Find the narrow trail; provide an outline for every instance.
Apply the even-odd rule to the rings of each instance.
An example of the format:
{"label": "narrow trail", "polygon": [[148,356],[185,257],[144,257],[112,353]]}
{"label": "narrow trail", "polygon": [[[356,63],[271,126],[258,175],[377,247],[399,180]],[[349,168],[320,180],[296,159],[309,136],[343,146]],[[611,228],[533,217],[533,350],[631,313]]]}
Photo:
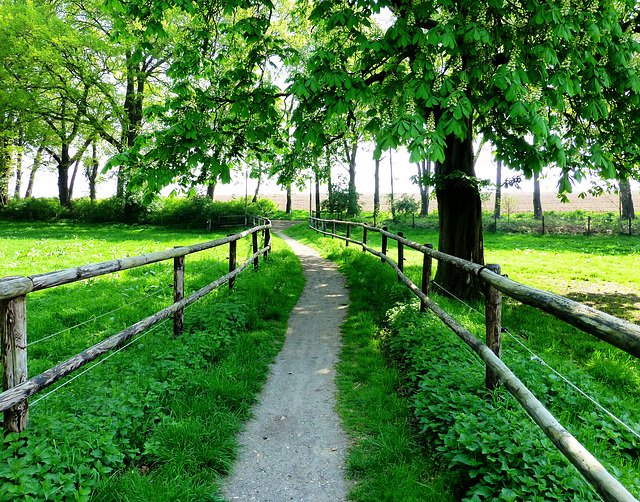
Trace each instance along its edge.
{"label": "narrow trail", "polygon": [[347,438],[342,430],[340,420],[335,409],[335,368],[340,347],[340,327],[347,315],[348,295],[344,279],[333,262],[321,258],[316,251],[278,232],[284,225],[274,226],[275,231],[292,249],[301,261],[306,282],[303,292],[289,319],[285,344],[273,364],[269,378],[254,409],[254,416],[240,436],[240,454],[229,479],[225,482],[224,495],[230,501],[282,502],[286,501],[333,502],[344,501],[348,492],[344,472]]}

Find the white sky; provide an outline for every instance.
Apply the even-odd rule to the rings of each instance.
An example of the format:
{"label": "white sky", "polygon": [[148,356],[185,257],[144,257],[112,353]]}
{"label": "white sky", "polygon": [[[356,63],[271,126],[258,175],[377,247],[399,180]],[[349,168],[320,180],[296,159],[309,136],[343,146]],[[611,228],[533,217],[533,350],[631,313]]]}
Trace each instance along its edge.
{"label": "white sky", "polygon": [[[392,154],[395,193],[418,193],[417,187],[411,183],[410,177],[418,173],[416,166],[409,163],[406,151],[400,150]],[[368,194],[375,192],[373,174],[375,165],[372,156],[374,148],[370,145],[362,146],[357,154],[356,185],[359,193]],[[58,193],[56,171],[42,169],[37,173],[34,193],[34,197],[56,197]],[[495,182],[496,166],[490,151],[490,145],[485,144],[476,165],[476,173],[479,178]],[[245,175],[239,172],[234,174],[232,183],[228,185],[218,184],[215,194],[245,196]],[[382,194],[390,193],[390,174],[388,153],[384,153],[381,161],[380,174],[380,189]],[[88,196],[89,192],[87,180],[79,172],[73,194],[74,198]],[[98,198],[106,198],[115,194],[115,180],[108,180],[98,185]],[[557,173],[550,172],[546,179],[541,180],[541,191],[554,193],[557,189]],[[264,179],[260,191],[262,195],[274,194],[284,192],[273,182]],[[347,170],[337,166],[333,168],[332,177],[335,181],[338,176],[347,177]],[[524,192],[533,192],[533,184],[532,180],[523,180],[519,189]],[[26,190],[29,172],[27,162],[23,168],[22,196]],[[502,180],[515,176],[516,172],[503,167]],[[251,197],[256,188],[257,180],[249,179],[248,191]],[[588,182],[574,187],[574,193],[588,188]],[[12,177],[9,187],[11,195],[15,187],[15,181]],[[510,187],[506,191],[516,192],[518,188]],[[320,189],[326,193],[326,185]],[[633,187],[637,188],[638,184],[634,182]],[[162,193],[169,194],[170,189]]]}

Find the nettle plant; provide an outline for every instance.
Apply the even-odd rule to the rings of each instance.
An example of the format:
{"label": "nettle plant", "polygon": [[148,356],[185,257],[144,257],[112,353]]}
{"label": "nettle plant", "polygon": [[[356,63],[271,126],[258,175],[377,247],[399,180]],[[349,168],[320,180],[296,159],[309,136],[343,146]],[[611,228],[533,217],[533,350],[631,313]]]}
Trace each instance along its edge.
{"label": "nettle plant", "polygon": [[[390,331],[384,342],[390,353],[405,370],[412,389],[413,406],[423,434],[433,440],[449,466],[457,470],[465,502],[497,499],[511,501],[529,500],[596,501],[600,498],[530,419],[526,413],[506,391],[501,391],[488,398],[484,389],[484,365],[474,363],[472,355],[462,347],[463,343],[433,316],[420,314],[417,304],[402,304],[388,312],[387,324]],[[640,443],[635,437],[595,412],[581,397],[577,397],[556,375],[542,371],[528,358],[508,362],[516,373],[552,413],[562,417],[561,421],[631,490],[640,493],[640,482],[636,474]],[[569,377],[593,395],[596,391],[591,378],[576,369]],[[624,419],[637,424],[640,416],[627,410]],[[607,405],[615,405],[615,399],[599,396]]]}

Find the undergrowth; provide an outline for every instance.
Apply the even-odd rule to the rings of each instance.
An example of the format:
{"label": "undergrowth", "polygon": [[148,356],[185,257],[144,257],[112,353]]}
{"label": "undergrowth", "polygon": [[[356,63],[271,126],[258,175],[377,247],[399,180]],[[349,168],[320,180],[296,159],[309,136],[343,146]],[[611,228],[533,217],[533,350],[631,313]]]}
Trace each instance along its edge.
{"label": "undergrowth", "polygon": [[[364,379],[383,393],[393,391],[413,412],[411,433],[405,437],[385,435],[388,451],[405,443],[421,445],[421,462],[434,465],[437,472],[446,472],[446,482],[440,500],[541,500],[598,500],[592,489],[549,441],[510,395],[501,390],[491,396],[484,393],[484,366],[455,336],[429,315],[419,313],[390,269],[352,244],[346,250],[343,241],[320,236],[301,226],[291,230],[292,234],[341,264],[341,270],[348,276],[353,298],[360,296],[368,311],[366,321],[349,316],[362,337],[361,346],[377,356],[388,355],[386,363],[398,376],[393,387]],[[634,429],[640,432],[640,415],[637,411],[637,372],[635,363],[617,349],[600,353],[603,343],[547,315],[507,302],[503,322],[519,340]],[[634,435],[618,425],[541,364],[539,357],[530,354],[505,334],[503,344],[503,359],[564,426],[573,434],[636,496],[640,493],[640,443]],[[362,375],[342,387],[341,412],[356,415],[352,433],[357,437],[376,438],[376,431],[367,430],[366,406],[378,411],[372,403],[356,408]],[[482,306],[462,304],[436,296],[437,302],[473,333],[483,334]],[[365,469],[353,471],[371,491],[363,496],[356,488],[354,500],[385,500],[384,491],[376,491],[375,476]],[[405,272],[419,284],[421,260],[406,252]],[[566,238],[557,254],[567,251],[572,262],[586,243],[580,240],[573,247]],[[437,242],[437,234],[416,230],[407,238],[420,242]],[[360,376],[371,365],[369,360],[358,361],[348,351],[346,364],[353,359]],[[361,459],[367,452],[357,440],[349,458]],[[522,243],[532,250],[541,238],[521,236]],[[496,240],[505,262],[509,263],[508,244]],[[533,274],[537,263],[530,269],[521,261],[521,271]],[[372,247],[379,247],[379,237],[369,236]],[[406,479],[415,486],[422,486],[423,479]],[[633,261],[637,252],[633,245],[629,257]],[[397,254],[391,246],[388,253],[393,259]],[[405,456],[399,455],[398,463],[406,463]],[[628,259],[624,254],[614,253],[622,260]],[[350,334],[349,327],[345,332],[345,341]],[[543,245],[552,246],[547,237]],[[365,390],[375,396],[374,388]],[[366,435],[357,427],[365,427]],[[381,413],[386,421],[390,415]]]}
{"label": "undergrowth", "polygon": [[[219,479],[228,473],[237,449],[236,436],[268,374],[268,366],[282,346],[288,316],[302,289],[304,281],[298,259],[279,239],[273,238],[273,250],[266,262],[261,258],[259,272],[247,271],[239,275],[232,293],[225,286],[185,310],[185,331],[180,337],[174,338],[168,322],[139,336],[128,346],[77,378],[46,397],[38,394],[32,398],[29,427],[23,433],[7,435],[0,443],[0,501],[212,501],[221,500],[216,487]],[[44,369],[69,355],[68,343],[73,337],[64,333],[51,340],[55,350],[40,350],[42,358],[34,360],[33,368]],[[214,261],[200,264],[187,258],[189,288],[195,288],[222,275]],[[146,276],[123,274],[114,286],[140,296],[135,286]],[[135,312],[121,311],[106,318],[108,324],[131,323],[130,315],[144,316],[145,309],[154,309],[146,304]],[[83,348],[95,342],[96,330],[71,330]],[[47,303],[42,301],[30,308],[46,318]],[[47,315],[54,317],[63,304],[53,301]],[[101,302],[94,299],[91,307],[96,313],[102,309]],[[67,293],[67,310],[78,300]],[[244,256],[250,249],[239,246],[239,255]],[[123,238],[128,232],[119,226],[118,232]],[[99,332],[100,339],[110,333]],[[51,326],[42,320],[38,325]],[[39,228],[46,233],[47,225]]]}

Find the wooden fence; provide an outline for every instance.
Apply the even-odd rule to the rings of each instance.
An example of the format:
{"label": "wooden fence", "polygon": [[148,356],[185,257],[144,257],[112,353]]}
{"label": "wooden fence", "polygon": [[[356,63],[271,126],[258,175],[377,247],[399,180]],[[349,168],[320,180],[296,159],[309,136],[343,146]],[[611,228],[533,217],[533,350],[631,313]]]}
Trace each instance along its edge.
{"label": "wooden fence", "polygon": [[[94,264],[26,277],[7,277],[0,279],[0,326],[3,378],[3,391],[0,395],[0,411],[4,411],[4,430],[18,432],[25,429],[28,423],[28,397],[51,385],[104,354],[116,348],[133,337],[173,315],[174,327],[174,336],[179,336],[183,328],[183,309],[227,282],[233,287],[235,277],[252,264],[257,272],[260,255],[266,260],[271,247],[271,223],[267,218],[253,216],[253,228],[220,239],[159,252]],[[28,380],[27,358],[26,295],[32,292],[133,268],[174,259],[174,304],[150,316],[36,376]],[[229,273],[184,298],[184,282],[185,256],[221,246],[229,244]],[[236,260],[237,240],[252,236],[252,256],[238,267]],[[258,249],[258,233],[264,233],[264,246]]]}
{"label": "wooden fence", "polygon": [[[480,265],[434,250],[431,244],[419,244],[405,239],[401,232],[397,235],[388,232],[386,227],[381,229],[366,224],[310,217],[310,227],[319,233],[345,240],[346,246],[351,243],[362,246],[362,250],[379,257],[393,267],[401,281],[420,299],[422,308],[431,310],[470,347],[479,355],[486,365],[486,387],[492,390],[500,381],[523,407],[544,433],[579,471],[607,502],[638,502],[624,486],[608,472],[588,450],[564,428],[531,392],[500,359],[501,307],[501,293],[505,294],[521,302],[549,313],[635,356],[640,358],[640,328],[636,325],[555,294],[518,283],[502,276],[498,265]],[[429,297],[432,259],[448,263],[482,280],[485,284],[486,345],[453,319]],[[404,273],[404,247],[409,247],[424,254],[421,288],[414,284]],[[382,252],[367,246],[367,237],[370,232],[380,233],[382,237]],[[393,262],[387,255],[388,239],[396,240],[398,248],[398,263]],[[364,238],[360,241],[351,238],[351,227],[362,227]],[[338,225],[346,227],[345,235],[335,233]]]}

